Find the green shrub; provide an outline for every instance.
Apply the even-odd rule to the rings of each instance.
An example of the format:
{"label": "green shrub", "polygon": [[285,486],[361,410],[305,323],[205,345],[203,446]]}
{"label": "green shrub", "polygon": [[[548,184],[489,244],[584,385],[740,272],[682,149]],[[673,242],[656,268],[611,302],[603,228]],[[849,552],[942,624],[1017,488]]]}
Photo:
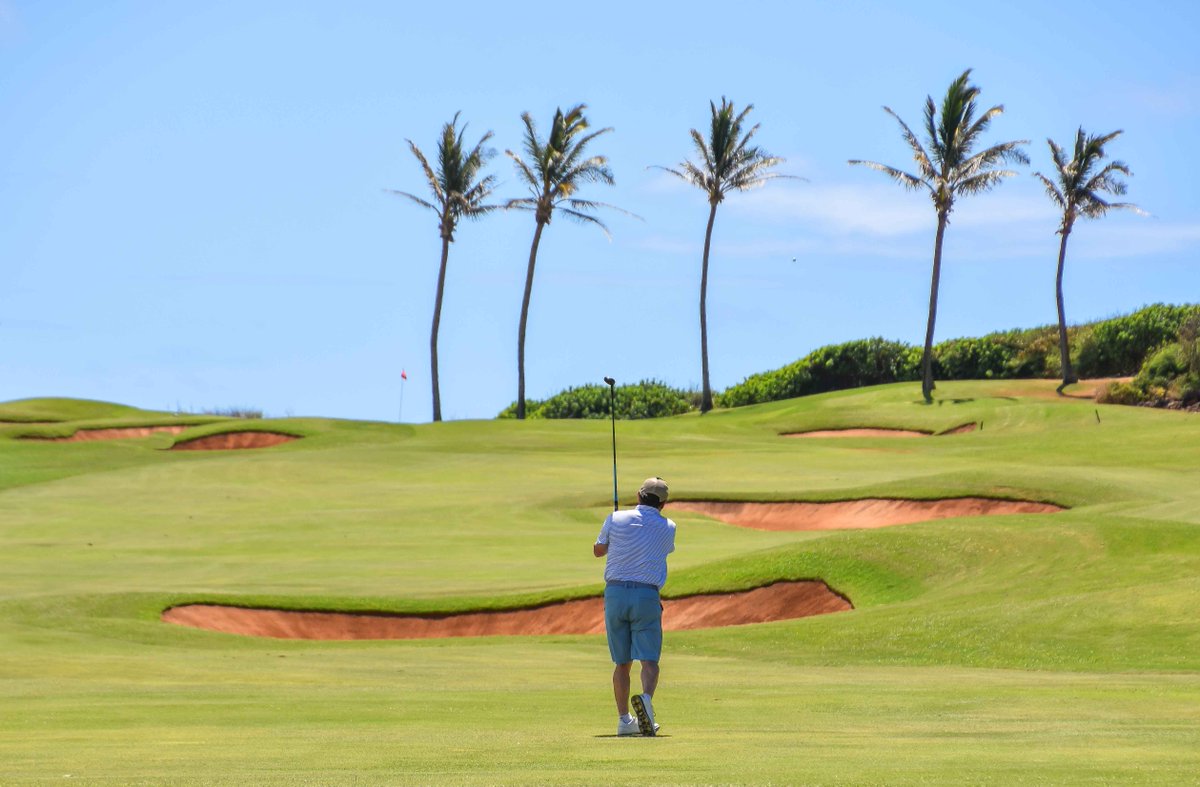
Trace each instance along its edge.
{"label": "green shrub", "polygon": [[[1095,323],[1068,327],[1069,348],[1076,373],[1081,377],[1136,375],[1149,357],[1152,362],[1136,384],[1113,387],[1101,394],[1101,401],[1136,403],[1169,397],[1190,401],[1200,400],[1200,306],[1154,304],[1131,314]],[[782,368],[750,376],[713,397],[717,406],[730,407],[774,401],[833,390],[919,379],[922,347],[874,338],[821,347]],[[934,376],[938,379],[1053,378],[1062,375],[1058,325],[1048,325],[1030,329],[997,332],[976,338],[959,338],[941,342],[934,347]],[[662,417],[698,409],[700,392],[676,390],[654,380],[617,388],[617,415],[622,418]],[[568,389],[548,400],[527,402],[528,418],[602,418],[608,415],[607,387],[597,384]],[[515,418],[515,403],[499,414],[499,418]],[[1157,351],[1178,339],[1175,351],[1164,354]]]}
{"label": "green shrub", "polygon": [[1200,307],[1154,304],[1131,314],[1096,323],[1089,337],[1080,345],[1076,371],[1081,377],[1119,376],[1136,374],[1147,357],[1163,344],[1176,340],[1182,325],[1189,317],[1200,312]]}
{"label": "green shrub", "polygon": [[723,407],[733,407],[780,400],[803,395],[812,391],[812,375],[807,359],[801,359],[777,370],[756,374],[746,378],[743,382],[727,389],[714,397],[715,405]]}
{"label": "green shrub", "polygon": [[[610,396],[614,399],[612,404],[617,418],[626,419],[655,418],[682,414],[697,408],[699,403],[699,393],[674,389],[656,380],[644,380],[635,384],[616,386],[611,394],[608,385],[592,384],[569,388],[543,401],[533,402],[527,401],[526,412],[527,418],[548,419],[594,419],[610,417]],[[515,402],[499,414],[497,418],[514,418],[516,407]]]}
{"label": "green shrub", "polygon": [[1194,376],[1200,376],[1200,311],[1194,311],[1181,324],[1178,337],[1181,350],[1181,355],[1190,374]]}
{"label": "green shrub", "polygon": [[[1031,329],[1011,332],[1013,350],[1008,361],[1005,376],[1011,378],[1054,378],[1061,375],[1061,360],[1058,328],[1056,324]],[[1068,335],[1069,347],[1075,347],[1084,335],[1090,335],[1091,325],[1083,326],[1068,326]],[[1073,356],[1078,353],[1072,351]]]}
{"label": "green shrub", "polygon": [[1176,379],[1187,372],[1187,367],[1179,343],[1172,343],[1162,347],[1146,360],[1133,382],[1135,386],[1147,390],[1153,386],[1164,389],[1168,388]]}
{"label": "green shrub", "polygon": [[985,337],[955,339],[940,343],[934,347],[935,377],[942,379],[989,379],[1009,376],[1010,363],[1015,353],[1014,342],[1005,341],[1006,334],[994,334]]}
{"label": "green shrub", "polygon": [[729,407],[772,401],[827,391],[917,379],[922,349],[876,337],[818,348],[803,358],[779,369],[750,376],[740,383],[727,389],[716,397],[716,405]]}
{"label": "green shrub", "polygon": [[[515,419],[517,403],[514,401],[497,415],[497,419]],[[541,400],[526,399],[526,413],[527,417],[537,417],[534,414],[542,404]]]}
{"label": "green shrub", "polygon": [[1173,397],[1181,401],[1183,406],[1188,407],[1200,403],[1200,374],[1190,373],[1176,380],[1170,391]]}
{"label": "green shrub", "polygon": [[1131,383],[1113,382],[1098,394],[1096,400],[1100,403],[1108,404],[1135,405],[1147,400],[1147,396],[1143,390]]}

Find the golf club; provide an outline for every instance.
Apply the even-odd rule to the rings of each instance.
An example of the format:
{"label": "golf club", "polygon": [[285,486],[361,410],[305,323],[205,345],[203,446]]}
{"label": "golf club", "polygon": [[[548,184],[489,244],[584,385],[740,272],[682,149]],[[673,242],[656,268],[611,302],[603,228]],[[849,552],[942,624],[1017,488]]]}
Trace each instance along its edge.
{"label": "golf club", "polygon": [[615,426],[615,379],[605,376],[603,381],[610,386],[610,412],[612,427],[613,476],[613,503],[614,511],[618,510],[617,464],[616,455]]}

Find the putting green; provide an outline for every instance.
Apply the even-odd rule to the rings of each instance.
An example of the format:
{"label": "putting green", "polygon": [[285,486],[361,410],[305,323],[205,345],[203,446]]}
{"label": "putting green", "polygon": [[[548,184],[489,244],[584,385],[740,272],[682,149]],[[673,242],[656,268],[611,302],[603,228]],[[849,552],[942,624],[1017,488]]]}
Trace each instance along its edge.
{"label": "putting green", "polygon": [[[610,427],[604,422],[455,422],[417,427],[309,419],[256,422],[253,427],[305,438],[258,451],[166,452],[174,441],[243,427],[241,422],[181,419],[188,431],[128,440],[61,443],[17,440],[15,434],[162,424],[161,415],[96,403],[39,400],[0,404],[0,420],[62,422],[0,426],[0,782],[243,784],[588,784],[629,777],[652,783],[981,784],[1188,783],[1200,768],[1200,628],[1194,609],[1200,594],[1200,418],[1056,398],[1052,382],[939,383],[935,405],[925,406],[913,384],[836,393],[749,408],[616,426],[623,497],[649,474],[666,477],[677,500],[771,501],[970,497],[1053,501],[1069,508],[1061,513],[963,517],[877,529],[799,532],[750,530],[682,511],[666,596],[735,591],[783,580],[823,580],[855,602],[853,611],[798,620],[669,633],[656,703],[664,738],[618,741],[602,635],[328,642],[243,637],[164,624],[161,611],[185,603],[422,614],[527,607],[596,595],[602,565],[589,554],[610,493]],[[972,421],[985,428],[941,440],[784,440],[781,433],[866,426],[939,432]]]}

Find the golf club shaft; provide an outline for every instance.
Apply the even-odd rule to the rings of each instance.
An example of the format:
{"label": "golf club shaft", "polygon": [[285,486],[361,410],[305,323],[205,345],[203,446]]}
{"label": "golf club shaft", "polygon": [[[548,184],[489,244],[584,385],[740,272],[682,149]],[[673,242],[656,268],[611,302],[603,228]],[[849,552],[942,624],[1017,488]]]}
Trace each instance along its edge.
{"label": "golf club shaft", "polygon": [[610,386],[610,416],[612,427],[613,480],[613,502],[614,512],[619,509],[618,497],[617,464],[615,430],[615,381],[611,378],[605,378],[605,380]]}

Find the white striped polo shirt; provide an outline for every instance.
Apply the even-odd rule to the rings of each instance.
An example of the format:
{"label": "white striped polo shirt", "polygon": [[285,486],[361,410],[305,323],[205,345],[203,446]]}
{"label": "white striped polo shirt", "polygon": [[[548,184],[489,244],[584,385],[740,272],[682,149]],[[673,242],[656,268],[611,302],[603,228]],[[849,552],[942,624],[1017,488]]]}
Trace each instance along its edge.
{"label": "white striped polo shirt", "polygon": [[676,526],[674,522],[666,518],[653,506],[639,505],[633,509],[614,512],[607,517],[602,527],[596,543],[608,545],[604,577],[606,581],[630,581],[646,583],[661,588],[665,583],[667,575],[666,556],[674,550]]}

